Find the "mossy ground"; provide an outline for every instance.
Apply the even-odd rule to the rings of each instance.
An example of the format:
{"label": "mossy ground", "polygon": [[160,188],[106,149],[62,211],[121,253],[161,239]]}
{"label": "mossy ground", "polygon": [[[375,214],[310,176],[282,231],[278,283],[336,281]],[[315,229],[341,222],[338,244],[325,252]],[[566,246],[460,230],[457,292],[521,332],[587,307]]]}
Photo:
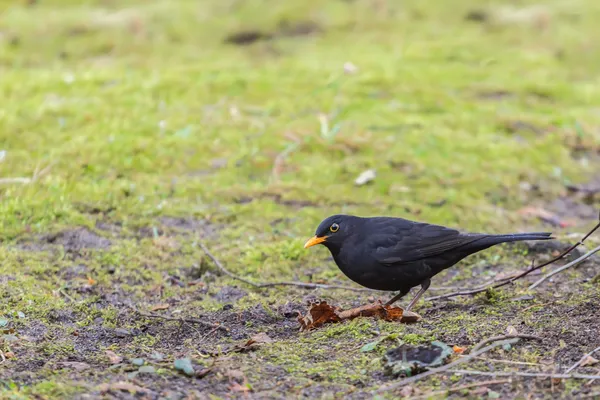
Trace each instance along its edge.
{"label": "mossy ground", "polygon": [[[510,351],[494,351],[491,358],[544,364],[540,366],[492,363],[496,369],[561,370],[598,345],[600,312],[597,262],[565,273],[524,298],[526,283],[508,287],[493,295],[417,305],[425,320],[412,326],[362,319],[300,334],[293,310],[304,310],[306,298],[322,298],[344,307],[362,304],[373,294],[285,287],[259,291],[221,275],[196,244],[200,239],[231,271],[256,281],[293,280],[349,284],[322,248],[305,251],[301,246],[324,216],[340,212],[362,215],[395,215],[479,231],[554,230],[562,242],[572,241],[594,224],[598,199],[573,197],[564,185],[589,181],[598,168],[600,89],[597,76],[600,3],[590,0],[482,4],[475,0],[393,2],[384,0],[324,1],[66,1],[3,2],[0,16],[1,178],[33,178],[29,184],[3,181],[0,191],[1,263],[0,267],[2,338],[0,350],[12,356],[0,365],[1,398],[131,398],[126,392],[101,392],[100,383],[127,381],[147,389],[148,398],[244,397],[236,383],[248,386],[252,397],[368,398],[386,381],[379,358],[396,343],[386,340],[371,353],[358,349],[382,334],[397,333],[404,342],[416,344],[436,340],[467,346],[489,336],[504,333],[508,324],[545,340],[518,344]],[[522,244],[494,248],[471,258],[433,281],[436,286],[472,286],[528,264],[532,256]],[[513,384],[490,386],[504,398],[570,397],[600,390],[597,382],[515,379]],[[187,378],[171,369],[174,358],[191,357],[200,368],[216,362],[206,355],[242,342],[263,331],[275,341],[250,353],[233,353],[218,358],[212,372],[202,379]],[[228,334],[192,324],[140,317],[127,304],[145,311],[159,304],[169,304],[163,315],[198,317],[228,326]],[[488,378],[440,375],[413,385],[423,393]],[[529,205],[544,208],[575,224],[558,229],[517,211]],[[258,30],[270,38],[242,46],[223,42],[231,33]],[[132,357],[154,362],[156,373],[133,375]],[[358,187],[352,182],[369,167],[378,170],[374,183]],[[106,349],[124,358],[124,365],[111,366]],[[478,361],[475,367],[489,369],[490,362]]]}

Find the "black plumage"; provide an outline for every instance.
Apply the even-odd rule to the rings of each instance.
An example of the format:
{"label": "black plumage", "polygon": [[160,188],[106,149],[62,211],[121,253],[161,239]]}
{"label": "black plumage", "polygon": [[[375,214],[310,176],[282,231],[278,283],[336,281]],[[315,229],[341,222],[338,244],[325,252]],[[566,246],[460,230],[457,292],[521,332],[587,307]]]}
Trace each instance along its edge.
{"label": "black plumage", "polygon": [[381,217],[365,218],[348,215],[334,215],[322,221],[316,231],[315,236],[306,243],[305,248],[321,243],[328,248],[341,271],[354,282],[371,289],[401,292],[386,304],[391,304],[407,294],[411,288],[421,285],[421,289],[406,309],[410,309],[430,285],[430,279],[442,271],[454,265],[464,258],[472,254],[501,243],[528,240],[544,240],[551,239],[551,233],[521,233],[496,235],[477,233],[462,233],[457,230],[437,225],[412,221],[401,218]]}

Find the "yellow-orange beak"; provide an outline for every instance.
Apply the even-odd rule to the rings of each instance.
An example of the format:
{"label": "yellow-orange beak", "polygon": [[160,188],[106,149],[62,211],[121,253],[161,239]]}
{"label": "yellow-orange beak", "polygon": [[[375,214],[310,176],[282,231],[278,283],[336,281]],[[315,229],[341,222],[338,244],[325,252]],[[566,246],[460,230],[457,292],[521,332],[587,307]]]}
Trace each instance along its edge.
{"label": "yellow-orange beak", "polygon": [[308,248],[315,245],[322,243],[326,241],[326,237],[320,237],[314,236],[305,243],[304,248]]}

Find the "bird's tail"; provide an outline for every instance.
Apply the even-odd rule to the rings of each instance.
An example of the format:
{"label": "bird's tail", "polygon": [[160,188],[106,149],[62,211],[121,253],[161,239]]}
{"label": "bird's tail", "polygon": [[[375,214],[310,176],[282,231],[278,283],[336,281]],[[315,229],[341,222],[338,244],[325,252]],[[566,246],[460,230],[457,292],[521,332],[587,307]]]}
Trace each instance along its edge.
{"label": "bird's tail", "polygon": [[513,234],[495,235],[489,236],[482,241],[488,242],[492,245],[503,243],[520,241],[531,240],[547,240],[554,239],[549,232],[534,232],[530,233],[519,233]]}

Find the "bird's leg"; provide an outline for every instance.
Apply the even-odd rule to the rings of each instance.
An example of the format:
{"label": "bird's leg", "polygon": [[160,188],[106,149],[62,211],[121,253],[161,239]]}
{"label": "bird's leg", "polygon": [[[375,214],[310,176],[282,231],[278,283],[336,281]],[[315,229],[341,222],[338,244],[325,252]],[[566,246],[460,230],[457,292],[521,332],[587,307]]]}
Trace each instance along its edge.
{"label": "bird's leg", "polygon": [[386,301],[385,306],[390,306],[397,301],[409,293],[410,289],[408,290],[404,291],[401,291],[391,299],[387,302]]}
{"label": "bird's leg", "polygon": [[409,311],[416,303],[429,287],[431,282],[430,283],[430,279],[427,279],[421,283],[421,288],[412,300],[404,311]]}

